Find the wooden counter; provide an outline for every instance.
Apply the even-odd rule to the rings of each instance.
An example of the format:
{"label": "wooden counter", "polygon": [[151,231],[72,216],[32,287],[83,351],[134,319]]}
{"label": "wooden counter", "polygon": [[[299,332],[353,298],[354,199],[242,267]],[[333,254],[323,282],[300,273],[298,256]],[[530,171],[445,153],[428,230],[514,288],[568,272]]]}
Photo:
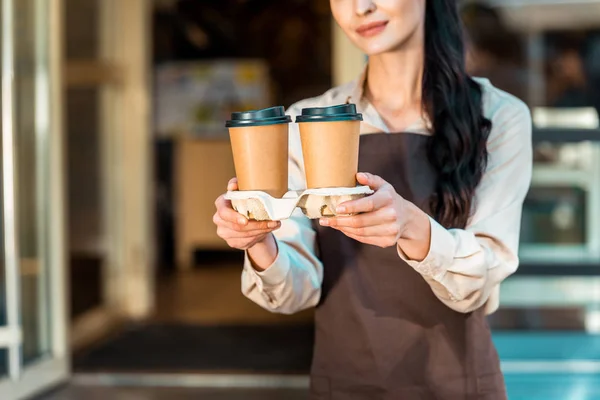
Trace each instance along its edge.
{"label": "wooden counter", "polygon": [[176,255],[179,268],[186,268],[191,266],[194,249],[217,250],[228,250],[227,244],[216,235],[216,228],[211,219],[216,211],[214,203],[218,196],[225,193],[227,182],[236,175],[229,140],[206,140],[182,138],[175,141],[174,168],[174,174],[173,181],[175,185],[175,225]]}

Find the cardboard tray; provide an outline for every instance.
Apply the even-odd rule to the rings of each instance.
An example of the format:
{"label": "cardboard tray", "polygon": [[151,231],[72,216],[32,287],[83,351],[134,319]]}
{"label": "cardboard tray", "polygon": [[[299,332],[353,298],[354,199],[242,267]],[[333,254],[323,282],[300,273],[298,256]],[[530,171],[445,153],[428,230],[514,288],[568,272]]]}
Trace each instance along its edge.
{"label": "cardboard tray", "polygon": [[345,202],[361,198],[375,192],[367,186],[358,186],[351,188],[334,188],[312,189],[301,191],[289,191],[281,199],[272,197],[266,193],[258,191],[231,191],[226,193],[225,198],[231,201],[235,210],[251,219],[262,221],[267,220],[284,220],[290,217],[296,208],[300,208],[305,215],[311,219],[332,216],[336,216],[335,210],[338,205]]}

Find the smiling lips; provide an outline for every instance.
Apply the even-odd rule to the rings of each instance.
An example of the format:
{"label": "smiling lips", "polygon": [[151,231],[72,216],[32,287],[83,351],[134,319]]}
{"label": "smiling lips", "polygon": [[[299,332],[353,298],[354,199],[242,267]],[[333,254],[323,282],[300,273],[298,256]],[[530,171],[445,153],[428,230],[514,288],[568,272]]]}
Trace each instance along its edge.
{"label": "smiling lips", "polygon": [[389,21],[378,21],[370,23],[361,25],[355,30],[359,35],[363,37],[371,37],[376,35],[382,32],[386,27]]}

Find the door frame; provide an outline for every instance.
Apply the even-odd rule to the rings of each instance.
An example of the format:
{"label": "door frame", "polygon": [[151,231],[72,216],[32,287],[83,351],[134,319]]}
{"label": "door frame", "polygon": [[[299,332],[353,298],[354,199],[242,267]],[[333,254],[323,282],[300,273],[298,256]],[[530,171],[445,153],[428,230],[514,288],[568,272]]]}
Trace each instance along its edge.
{"label": "door frame", "polygon": [[101,135],[103,143],[103,190],[104,218],[108,255],[105,278],[105,297],[108,307],[116,310],[127,319],[142,319],[150,315],[154,306],[154,238],[152,182],[152,136],[150,106],[151,98],[151,41],[151,0],[102,0],[100,21],[101,33],[101,49],[103,61],[116,67],[120,78],[118,84],[103,86],[101,98]]}
{"label": "door frame", "polygon": [[[62,102],[62,0],[34,0],[37,10],[44,4],[43,11],[36,11],[36,27],[43,26],[36,34],[36,38],[47,38],[44,46],[36,45],[36,55],[48,68],[36,68],[36,79],[39,85],[36,90],[36,105],[40,106],[40,120],[36,124],[37,134],[43,136],[46,141],[46,156],[44,160],[47,181],[41,196],[47,196],[44,204],[47,209],[40,225],[46,231],[41,244],[45,263],[40,263],[42,285],[48,286],[40,292],[48,295],[49,303],[40,309],[40,314],[50,313],[50,318],[40,318],[50,324],[48,332],[51,336],[48,355],[23,368],[20,352],[22,340],[22,332],[18,294],[22,269],[19,257],[14,206],[18,206],[14,189],[14,144],[15,130],[13,125],[14,107],[14,2],[19,0],[2,0],[3,14],[2,56],[3,143],[12,147],[3,149],[5,155],[9,155],[9,159],[4,159],[4,171],[5,187],[4,196],[9,198],[4,210],[9,220],[8,234],[5,234],[7,282],[9,308],[11,315],[8,320],[7,341],[12,342],[9,352],[9,377],[0,380],[0,398],[8,400],[24,398],[38,393],[67,379],[70,373],[70,356],[67,344],[67,314],[66,303],[67,293],[65,248],[64,167],[63,149]],[[38,207],[38,211],[43,211],[43,207]]]}
{"label": "door frame", "polygon": [[154,306],[155,263],[152,182],[152,139],[150,104],[151,100],[151,0],[100,0],[98,4],[100,55],[96,60],[67,60],[68,81],[64,81],[68,87],[95,86],[100,90],[99,118],[100,122],[101,162],[102,229],[105,239],[103,249],[105,257],[102,267],[102,283],[103,304],[79,316],[71,325],[71,346],[75,349],[81,348],[115,330],[126,321],[144,319],[152,313]]}

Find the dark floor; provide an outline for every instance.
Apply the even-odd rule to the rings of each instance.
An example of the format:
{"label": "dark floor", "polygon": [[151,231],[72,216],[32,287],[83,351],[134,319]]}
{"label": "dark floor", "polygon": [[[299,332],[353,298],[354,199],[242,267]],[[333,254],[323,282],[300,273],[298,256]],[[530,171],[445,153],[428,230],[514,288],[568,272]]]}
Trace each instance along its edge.
{"label": "dark floor", "polygon": [[73,366],[76,372],[122,371],[139,372],[175,372],[190,371],[197,372],[242,371],[254,373],[287,374],[308,374],[312,356],[313,336],[313,326],[309,324],[247,325],[227,325],[209,326],[175,323],[147,323],[131,326],[112,338],[100,344],[75,355]]}
{"label": "dark floor", "polygon": [[90,310],[101,305],[102,301],[102,269],[103,259],[98,255],[71,254],[69,267],[70,291],[70,302],[69,302],[71,314],[71,320],[75,319]]}

